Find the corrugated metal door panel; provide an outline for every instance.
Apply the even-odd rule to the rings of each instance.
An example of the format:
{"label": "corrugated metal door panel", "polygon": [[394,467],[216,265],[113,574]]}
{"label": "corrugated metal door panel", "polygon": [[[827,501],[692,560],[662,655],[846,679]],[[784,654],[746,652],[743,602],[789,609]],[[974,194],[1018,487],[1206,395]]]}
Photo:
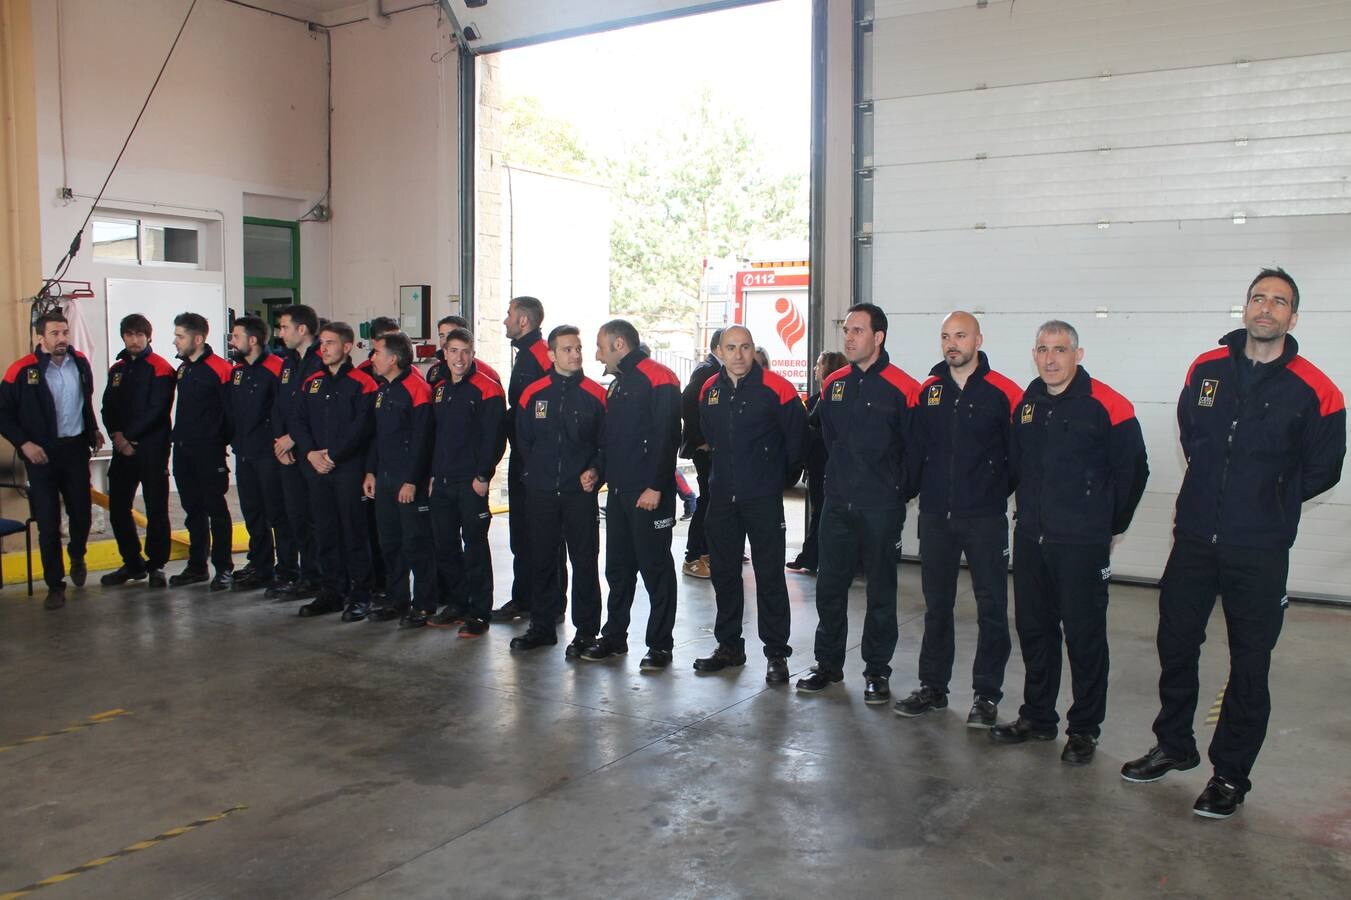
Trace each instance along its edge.
{"label": "corrugated metal door panel", "polygon": [[981,86],[1028,84],[1247,61],[1346,51],[1351,37],[1351,5],[1339,0],[1228,0],[1224,2],[1146,0],[1021,0],[1013,6],[979,8],[975,4],[920,14],[878,19],[873,29],[873,98],[880,99],[970,90]]}

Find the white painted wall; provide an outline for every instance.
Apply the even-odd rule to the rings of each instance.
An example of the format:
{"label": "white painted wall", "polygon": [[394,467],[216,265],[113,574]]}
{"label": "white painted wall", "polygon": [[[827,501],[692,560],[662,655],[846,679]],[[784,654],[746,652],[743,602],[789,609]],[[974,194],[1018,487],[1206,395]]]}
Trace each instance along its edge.
{"label": "white painted wall", "polygon": [[[937,333],[943,314],[956,306],[980,310],[991,364],[1022,384],[1035,376],[1029,353],[1037,324],[1054,316],[1076,324],[1087,352],[1084,366],[1133,400],[1148,444],[1152,476],[1136,520],[1113,560],[1116,574],[1157,578],[1169,549],[1173,505],[1184,469],[1173,418],[1177,396],[1189,362],[1239,323],[1230,313],[1260,266],[1283,264],[1301,284],[1300,350],[1346,390],[1351,390],[1351,358],[1342,351],[1351,334],[1351,105],[1351,4],[1321,0],[1207,2],[1203,0],[1022,0],[978,6],[965,0],[878,0],[865,83],[874,102],[873,295],[893,319],[889,343],[895,361],[918,379],[938,360]],[[1351,483],[1345,483],[1307,506],[1291,567],[1291,591],[1346,597],[1351,560]]]}

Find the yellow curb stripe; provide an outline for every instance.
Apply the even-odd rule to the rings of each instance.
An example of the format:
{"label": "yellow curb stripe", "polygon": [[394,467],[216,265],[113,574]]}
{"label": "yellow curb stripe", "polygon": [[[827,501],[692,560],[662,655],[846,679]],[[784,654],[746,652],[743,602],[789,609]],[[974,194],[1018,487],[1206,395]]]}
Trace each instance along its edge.
{"label": "yellow curb stripe", "polygon": [[214,815],[165,831],[151,839],[140,841],[113,853],[99,857],[61,873],[43,879],[10,892],[0,894],[0,900],[16,900],[43,888],[64,882],[86,872],[102,866],[116,859],[151,848],[172,838],[199,828],[204,825],[221,820],[234,813],[246,809],[247,805],[236,805]]}

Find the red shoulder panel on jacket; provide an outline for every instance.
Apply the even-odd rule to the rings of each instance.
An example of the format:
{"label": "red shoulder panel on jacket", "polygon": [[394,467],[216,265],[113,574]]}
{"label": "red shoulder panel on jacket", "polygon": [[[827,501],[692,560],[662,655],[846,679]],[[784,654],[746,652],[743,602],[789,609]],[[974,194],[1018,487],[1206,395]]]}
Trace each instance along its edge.
{"label": "red shoulder panel on jacket", "polygon": [[919,384],[919,389],[922,394],[930,386],[941,381],[941,377],[939,376],[931,375]]}
{"label": "red shoulder panel on jacket", "polygon": [[375,393],[379,387],[378,382],[370,375],[358,368],[353,368],[347,371],[348,377],[362,385],[362,394]]}
{"label": "red shoulder panel on jacket", "polygon": [[322,370],[312,373],[306,377],[302,383],[302,386],[308,384],[316,379],[321,378],[326,373],[326,369],[320,369]]}
{"label": "red shoulder panel on jacket", "polygon": [[146,360],[149,364],[157,377],[172,377],[175,373],[175,369],[165,358],[153,352],[147,355]]}
{"label": "red shoulder panel on jacket", "polygon": [[772,371],[764,371],[763,376],[764,384],[774,392],[779,401],[780,405],[793,401],[800,401],[796,388],[786,379]]}
{"label": "red shoulder panel on jacket", "polygon": [[206,362],[222,383],[228,382],[233,371],[234,367],[222,357],[213,354],[206,358]]}
{"label": "red shoulder panel on jacket", "polygon": [[597,399],[601,404],[604,409],[607,405],[607,396],[605,388],[595,381],[583,376],[580,384],[583,390]]}
{"label": "red shoulder panel on jacket", "polygon": [[1219,359],[1229,357],[1230,353],[1228,346],[1222,346],[1199,355],[1192,363],[1188,370],[1185,383],[1190,385],[1194,371],[1198,366]]}
{"label": "red shoulder panel on jacket", "polygon": [[543,371],[547,372],[551,369],[553,364],[548,355],[548,347],[546,342],[542,339],[535,341],[529,349],[531,354],[533,355]]}
{"label": "red shoulder panel on jacket", "polygon": [[707,393],[717,381],[719,377],[719,374],[715,374],[706,379],[706,380],[701,387],[699,394],[699,401],[702,403]]}
{"label": "red shoulder panel on jacket", "polygon": [[1130,401],[1112,388],[1096,379],[1091,379],[1091,396],[1103,406],[1108,414],[1111,425],[1115,426],[1134,417],[1134,408]]}
{"label": "red shoulder panel on jacket", "polygon": [[551,376],[545,375],[526,387],[521,394],[517,403],[518,408],[523,407],[529,402],[532,397],[547,387],[551,384]]}
{"label": "red shoulder panel on jacket", "polygon": [[998,372],[990,369],[985,376],[985,380],[1004,394],[1010,405],[1010,413],[1023,397],[1024,390],[1015,382]]}
{"label": "red shoulder panel on jacket", "polygon": [[413,406],[417,407],[429,403],[431,399],[431,389],[425,379],[413,369],[411,375],[403,380],[404,388],[410,396]]}
{"label": "red shoulder panel on jacket", "polygon": [[476,371],[486,376],[490,379],[500,384],[501,380],[500,376],[496,370],[486,363],[476,358],[475,363]]}
{"label": "red shoulder panel on jacket", "polygon": [[[493,377],[485,375],[482,369],[477,369],[469,381],[479,389],[483,399],[490,399],[496,397],[505,397],[504,391],[499,381]],[[448,376],[443,380],[450,380]]]}
{"label": "red shoulder panel on jacket", "polygon": [[822,396],[824,396],[825,390],[829,386],[836,381],[847,376],[852,369],[852,365],[847,365],[834,371],[827,376],[822,384]]}
{"label": "red shoulder panel on jacket", "polygon": [[676,387],[679,391],[680,384],[674,373],[668,368],[649,358],[644,358],[638,362],[636,368],[644,374],[654,388],[668,385]]}
{"label": "red shoulder panel on jacket", "polygon": [[279,377],[284,364],[280,356],[274,354],[270,354],[262,360],[264,366],[274,377]]}
{"label": "red shoulder panel on jacket", "polygon": [[919,384],[912,378],[898,367],[890,363],[879,373],[881,378],[896,387],[907,399],[907,405],[912,407],[918,405],[919,389]]}
{"label": "red shoulder panel on jacket", "polygon": [[15,361],[7,370],[2,381],[6,383],[14,383],[17,379],[20,372],[25,368],[36,363],[37,359],[35,354],[30,353]]}
{"label": "red shoulder panel on jacket", "polygon": [[1313,389],[1319,400],[1320,415],[1327,416],[1343,410],[1345,406],[1343,394],[1325,373],[1302,356],[1298,355],[1288,364],[1287,368]]}

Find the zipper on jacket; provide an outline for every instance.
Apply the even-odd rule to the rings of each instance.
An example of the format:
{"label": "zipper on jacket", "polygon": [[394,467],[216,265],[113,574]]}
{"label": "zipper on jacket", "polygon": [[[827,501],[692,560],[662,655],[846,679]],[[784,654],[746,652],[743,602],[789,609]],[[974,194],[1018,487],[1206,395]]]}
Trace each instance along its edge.
{"label": "zipper on jacket", "polygon": [[959,407],[961,400],[961,392],[959,391],[952,405],[953,410],[949,435],[949,454],[947,512],[947,519],[952,520],[955,492],[956,443],[955,438],[958,420]]}
{"label": "zipper on jacket", "polygon": [[1215,526],[1215,531],[1212,535],[1211,541],[1212,545],[1217,544],[1218,540],[1218,532],[1224,495],[1227,484],[1227,479],[1232,453],[1233,442],[1240,416],[1236,416],[1231,422],[1226,441],[1226,451],[1216,503]]}

